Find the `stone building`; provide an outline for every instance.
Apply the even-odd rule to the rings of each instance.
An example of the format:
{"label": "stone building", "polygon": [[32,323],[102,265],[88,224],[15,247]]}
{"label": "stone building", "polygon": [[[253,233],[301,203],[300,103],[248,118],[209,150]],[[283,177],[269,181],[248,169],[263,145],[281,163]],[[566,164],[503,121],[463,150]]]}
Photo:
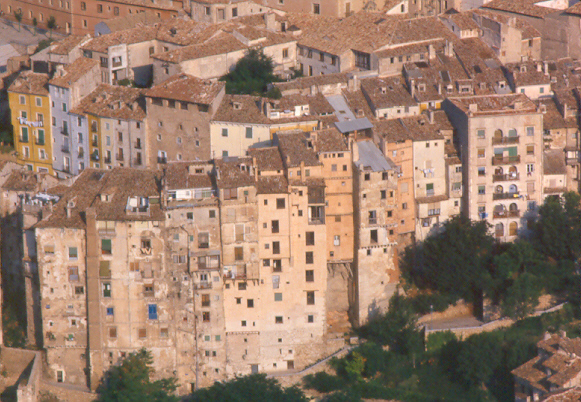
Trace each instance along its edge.
{"label": "stone building", "polygon": [[151,88],[145,93],[147,102],[147,142],[148,151],[146,157],[148,166],[154,166],[172,161],[201,160],[207,160],[211,158],[210,131],[210,122],[215,114],[225,94],[225,84],[221,82],[212,82],[184,74],[180,74],[172,77],[162,83]]}
{"label": "stone building", "polygon": [[463,186],[463,213],[472,220],[485,219],[494,227],[494,236],[501,241],[510,241],[527,229],[527,219],[534,216],[536,210],[543,200],[542,189],[543,144],[542,139],[543,115],[534,103],[522,93],[509,95],[495,95],[447,99],[444,107],[457,132],[462,162]]}
{"label": "stone building", "polygon": [[398,194],[396,165],[387,159],[372,141],[361,141],[353,144],[354,177],[355,241],[355,264],[354,274],[356,286],[355,307],[356,315],[355,322],[362,326],[368,319],[387,310],[390,298],[394,293],[399,282],[399,272],[393,257],[396,255],[397,235],[396,229],[398,225],[397,208]]}

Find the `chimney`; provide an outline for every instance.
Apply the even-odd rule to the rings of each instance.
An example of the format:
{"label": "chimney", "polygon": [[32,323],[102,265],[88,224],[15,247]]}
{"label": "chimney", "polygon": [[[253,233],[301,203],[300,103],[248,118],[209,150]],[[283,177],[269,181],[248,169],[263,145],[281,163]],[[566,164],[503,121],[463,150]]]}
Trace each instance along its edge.
{"label": "chimney", "polygon": [[412,79],[410,81],[410,93],[413,99],[414,96],[415,98],[415,81],[416,80]]}
{"label": "chimney", "polygon": [[71,218],[71,215],[72,209],[69,204],[67,204],[66,209],[66,214],[67,218]]}
{"label": "chimney", "polygon": [[311,85],[310,88],[310,95],[313,96],[317,94],[317,89],[316,85]]}
{"label": "chimney", "polygon": [[349,142],[352,155],[352,161],[355,162],[359,160],[359,156],[358,147],[355,136],[354,135],[350,135],[349,138]]}
{"label": "chimney", "polygon": [[447,40],[445,48],[445,55],[449,57],[453,57],[454,53],[454,49],[453,42],[448,42]]}
{"label": "chimney", "polygon": [[431,108],[428,112],[428,116],[429,122],[430,124],[434,124],[434,112]]}
{"label": "chimney", "polygon": [[276,15],[272,12],[264,14],[264,17],[266,28],[267,29],[271,31],[276,31]]}
{"label": "chimney", "polygon": [[438,82],[438,94],[441,95],[442,93],[442,86],[441,82]]}
{"label": "chimney", "polygon": [[563,103],[563,117],[565,118],[569,117],[567,116],[568,114],[568,107],[567,103]]}
{"label": "chimney", "polygon": [[433,44],[429,44],[428,49],[428,58],[429,60],[433,60],[436,56],[435,48]]}
{"label": "chimney", "polygon": [[478,107],[477,104],[473,103],[475,104],[470,104],[469,107],[469,112],[473,112],[474,113],[478,111]]}
{"label": "chimney", "polygon": [[536,68],[537,66],[537,72],[542,72],[542,67],[541,63],[537,63]]}
{"label": "chimney", "polygon": [[544,73],[545,75],[549,75],[548,66],[548,62],[546,61],[544,61],[543,65]]}
{"label": "chimney", "polygon": [[547,330],[544,334],[544,335],[543,339],[546,340],[550,339],[551,337],[551,335]]}

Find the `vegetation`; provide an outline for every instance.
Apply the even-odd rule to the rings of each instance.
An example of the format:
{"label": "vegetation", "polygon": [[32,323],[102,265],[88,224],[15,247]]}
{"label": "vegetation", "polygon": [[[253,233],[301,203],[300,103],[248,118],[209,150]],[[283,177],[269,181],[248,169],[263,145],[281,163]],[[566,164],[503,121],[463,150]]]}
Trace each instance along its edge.
{"label": "vegetation", "polygon": [[229,73],[220,78],[226,82],[226,92],[230,94],[247,94],[261,96],[280,97],[280,91],[272,90],[268,91],[268,84],[279,81],[279,78],[274,75],[274,64],[272,59],[264,54],[262,50],[253,48],[248,50],[247,54],[237,62],[235,68]]}
{"label": "vegetation", "polygon": [[99,397],[97,401],[104,402],[176,402],[180,399],[173,395],[177,387],[175,378],[163,379],[152,382],[150,378],[153,373],[151,366],[153,360],[150,352],[142,348],[139,352],[129,354],[123,361],[121,365],[111,367],[105,374],[100,385],[97,390]]}
{"label": "vegetation", "polygon": [[53,41],[52,37],[48,39],[44,39],[39,42],[34,52],[35,54],[41,51],[50,46],[50,45]]}
{"label": "vegetation", "polygon": [[20,33],[21,27],[21,23],[23,16],[22,12],[20,9],[14,11],[14,16],[18,23],[18,30]]}
{"label": "vegetation", "polygon": [[47,20],[47,28],[49,29],[50,35],[50,39],[52,42],[52,32],[55,28],[56,30],[57,25],[55,17],[51,15]]}
{"label": "vegetation", "polygon": [[33,36],[36,36],[37,35],[37,31],[38,21],[36,17],[35,16],[32,20],[33,28],[34,26],[34,31]]}
{"label": "vegetation", "polygon": [[17,298],[20,301],[22,297],[15,296],[15,298],[6,297],[3,304],[2,316],[3,336],[4,345],[17,348],[24,348],[26,344],[26,317],[22,307],[24,304],[16,302]]}
{"label": "vegetation", "polygon": [[287,388],[283,388],[275,379],[267,378],[265,374],[254,374],[249,376],[239,377],[231,381],[223,382],[218,382],[208,388],[197,391],[188,396],[185,400],[188,402],[269,402],[273,401],[282,402],[306,402],[308,400],[302,391],[296,386]]}

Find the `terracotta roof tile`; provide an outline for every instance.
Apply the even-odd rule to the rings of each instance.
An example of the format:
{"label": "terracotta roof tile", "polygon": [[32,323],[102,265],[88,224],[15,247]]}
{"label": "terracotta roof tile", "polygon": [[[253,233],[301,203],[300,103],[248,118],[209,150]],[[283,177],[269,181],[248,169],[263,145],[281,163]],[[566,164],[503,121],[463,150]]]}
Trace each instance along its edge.
{"label": "terracotta roof tile", "polygon": [[[173,162],[166,165],[163,176],[166,180],[168,190],[202,188],[210,188],[214,187],[212,170],[213,168],[212,162],[208,161],[202,162]],[[203,173],[196,173],[196,168],[201,170]]]}
{"label": "terracotta roof tile", "polygon": [[59,74],[58,70],[49,82],[49,84],[61,87],[68,88],[74,83],[90,71],[99,67],[99,62],[95,59],[91,59],[82,57],[77,59],[72,63],[63,68],[63,75]]}
{"label": "terracotta roof tile", "polygon": [[233,188],[253,186],[256,184],[252,164],[252,158],[225,157],[227,158],[214,160],[217,172],[217,184],[218,188]]}
{"label": "terracotta roof tile", "polygon": [[49,94],[48,87],[48,76],[44,74],[34,73],[30,70],[20,72],[16,78],[8,88],[8,91],[17,93],[26,94],[41,95],[45,96]]}
{"label": "terracotta roof tile", "polygon": [[72,35],[68,35],[62,39],[52,43],[50,47],[49,53],[53,54],[62,55],[67,55],[76,47],[80,45],[85,41],[87,41],[90,37],[89,35],[85,36]]}
{"label": "terracotta roof tile", "polygon": [[315,138],[313,140],[315,147],[317,153],[322,152],[345,152],[349,150],[346,140],[343,134],[333,127],[333,128],[317,131],[312,134],[315,134]]}
{"label": "terracotta roof tile", "polygon": [[460,98],[450,98],[448,100],[467,114],[471,105],[476,105],[476,109],[473,113],[477,115],[514,114],[536,112],[536,106],[525,94],[509,94],[507,95],[495,95],[475,96]]}
{"label": "terracotta roof tile", "polygon": [[287,168],[298,167],[303,161],[305,166],[316,166],[321,165],[313,148],[308,146],[306,134],[302,132],[280,132],[276,134],[282,159]]}
{"label": "terracotta roof tile", "polygon": [[142,121],[146,115],[144,105],[143,91],[142,89],[102,84],[82,100],[76,107],[71,110],[71,113],[80,115],[89,114],[117,119]]}
{"label": "terracotta roof tile", "polygon": [[428,118],[424,115],[420,115],[404,118],[389,120],[375,121],[373,130],[376,135],[383,138],[388,142],[400,142],[409,140],[414,141],[440,140],[444,137],[440,134],[438,125],[434,124],[430,124]]}
{"label": "terracotta roof tile", "polygon": [[171,77],[165,81],[153,87],[145,92],[146,96],[189,102],[199,104],[210,105],[224,88],[226,83],[218,81],[203,80],[193,76],[185,74],[179,74]]}
{"label": "terracotta roof tile", "polygon": [[256,159],[256,165],[259,171],[265,171],[274,172],[282,171],[284,168],[281,157],[280,153],[277,147],[268,147],[264,148],[250,148],[248,151],[249,156]]}
{"label": "terracotta roof tile", "polygon": [[288,183],[284,175],[277,175],[273,176],[262,176],[258,177],[257,186],[257,194],[279,194],[288,193]]}
{"label": "terracotta roof tile", "polygon": [[539,18],[543,18],[548,15],[560,11],[556,9],[536,5],[540,0],[493,0],[481,6],[485,8],[497,10]]}

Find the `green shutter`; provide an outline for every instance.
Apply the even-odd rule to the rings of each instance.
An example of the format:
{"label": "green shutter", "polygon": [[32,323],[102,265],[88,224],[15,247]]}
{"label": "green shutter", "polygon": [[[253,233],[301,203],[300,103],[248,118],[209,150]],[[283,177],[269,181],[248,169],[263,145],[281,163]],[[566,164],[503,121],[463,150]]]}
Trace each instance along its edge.
{"label": "green shutter", "polygon": [[107,254],[111,254],[112,248],[112,244],[111,239],[102,239],[101,241],[101,245],[102,251],[103,253],[107,252]]}
{"label": "green shutter", "polygon": [[38,145],[45,145],[45,134],[44,130],[39,129],[38,132]]}
{"label": "green shutter", "polygon": [[510,147],[509,146],[508,151],[509,156],[516,156],[518,155],[518,151],[517,147]]}
{"label": "green shutter", "polygon": [[21,127],[22,137],[22,142],[28,142],[28,127]]}

